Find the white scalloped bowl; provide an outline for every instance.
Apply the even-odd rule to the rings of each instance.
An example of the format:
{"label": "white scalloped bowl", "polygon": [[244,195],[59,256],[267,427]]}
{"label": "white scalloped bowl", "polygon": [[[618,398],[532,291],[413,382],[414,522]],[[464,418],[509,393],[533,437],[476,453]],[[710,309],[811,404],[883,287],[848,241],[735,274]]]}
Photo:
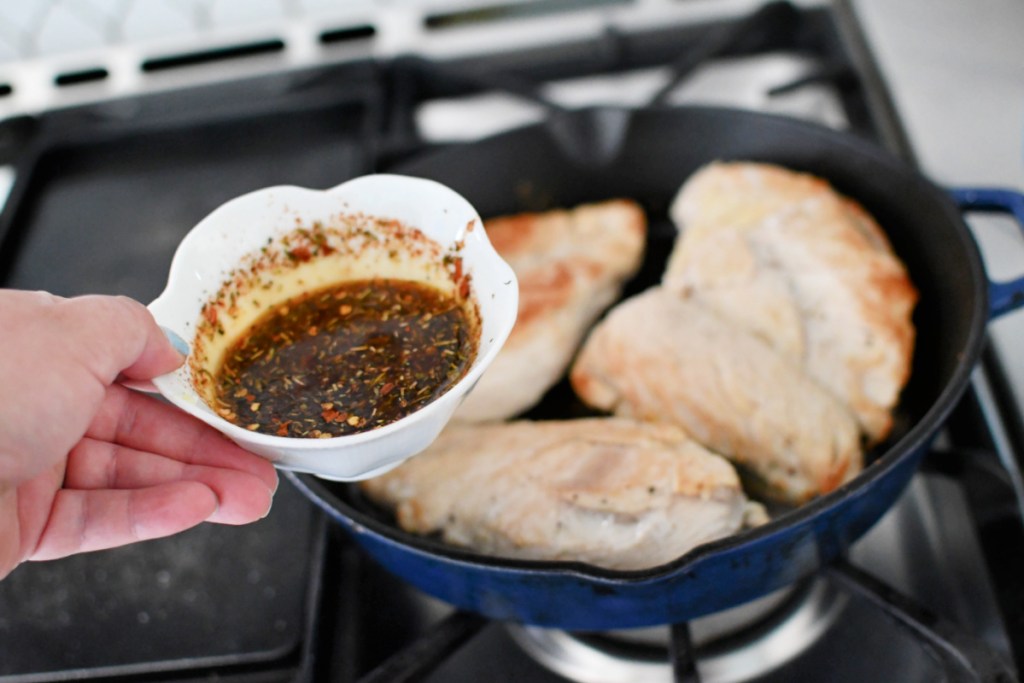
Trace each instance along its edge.
{"label": "white scalloped bowl", "polygon": [[[176,406],[221,431],[236,443],[286,469],[308,472],[327,478],[350,481],[379,475],[426,448],[444,428],[459,404],[497,354],[514,325],[518,304],[518,287],[515,275],[490,244],[477,211],[461,196],[435,181],[395,175],[380,174],[361,177],[324,191],[288,186],[267,188],[238,197],[216,209],[189,232],[176,250],[165,291],[148,306],[158,323],[190,342],[190,358],[181,369],[153,380],[158,391]],[[210,408],[197,390],[194,376],[205,305],[212,301],[245,263],[269,244],[295,231],[297,226],[330,225],[341,217],[358,215],[394,221],[418,230],[448,255],[457,254],[479,312],[480,332],[475,358],[461,379],[440,397],[393,423],[367,431],[325,439],[283,437],[249,430],[227,421]],[[360,279],[373,276],[377,267],[394,271],[394,266],[370,259],[359,267]],[[394,272],[382,272],[379,277],[396,277]],[[451,258],[444,267],[450,272]]]}

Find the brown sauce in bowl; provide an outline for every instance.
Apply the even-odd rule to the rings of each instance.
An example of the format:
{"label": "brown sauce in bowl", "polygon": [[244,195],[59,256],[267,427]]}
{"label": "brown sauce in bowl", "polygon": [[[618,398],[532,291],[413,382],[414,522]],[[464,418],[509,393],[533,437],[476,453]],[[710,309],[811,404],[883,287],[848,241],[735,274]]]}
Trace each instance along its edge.
{"label": "brown sauce in bowl", "polygon": [[250,430],[287,437],[326,438],[371,430],[401,419],[445,393],[466,373],[476,353],[476,330],[462,300],[428,284],[398,279],[353,280],[291,299],[268,310],[228,350],[214,378],[216,411],[228,420]]}

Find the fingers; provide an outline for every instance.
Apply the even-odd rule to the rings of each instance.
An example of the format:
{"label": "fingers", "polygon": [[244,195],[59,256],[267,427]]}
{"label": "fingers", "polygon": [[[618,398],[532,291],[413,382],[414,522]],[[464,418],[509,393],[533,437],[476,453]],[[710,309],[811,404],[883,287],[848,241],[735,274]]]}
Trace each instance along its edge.
{"label": "fingers", "polygon": [[262,479],[250,473],[240,470],[189,464],[170,458],[92,439],[84,439],[70,452],[64,479],[64,488],[87,490],[114,489],[140,489],[178,481],[193,481],[201,483],[215,494],[219,506],[207,521],[229,524],[245,524],[262,518],[269,512],[273,491]]}
{"label": "fingers", "polygon": [[134,542],[167,536],[186,530],[207,519],[217,509],[217,498],[213,491],[203,484],[195,481],[178,481],[137,490],[86,490],[60,489],[55,497],[48,522],[33,553],[29,556],[29,560],[50,560],[78,553],[112,548]]}
{"label": "fingers", "polygon": [[276,490],[278,480],[276,470],[268,461],[239,447],[211,427],[165,403],[113,384],[108,388],[105,398],[86,434],[89,438],[118,444],[138,450],[159,454],[187,464],[233,469],[249,473],[259,478],[271,491]]}
{"label": "fingers", "polygon": [[105,393],[107,385],[120,375],[143,379],[171,371],[183,361],[143,305],[123,297],[95,296],[67,299],[46,293],[0,289],[0,320],[4,321],[0,341],[0,468],[0,479],[18,483],[27,481],[64,456],[83,435]]}
{"label": "fingers", "polygon": [[183,363],[184,357],[174,347],[143,304],[126,297],[98,296],[84,296],[71,299],[57,299],[53,312],[60,328],[73,335],[76,355],[99,379],[108,384],[121,374],[132,379],[147,379],[173,371]]}

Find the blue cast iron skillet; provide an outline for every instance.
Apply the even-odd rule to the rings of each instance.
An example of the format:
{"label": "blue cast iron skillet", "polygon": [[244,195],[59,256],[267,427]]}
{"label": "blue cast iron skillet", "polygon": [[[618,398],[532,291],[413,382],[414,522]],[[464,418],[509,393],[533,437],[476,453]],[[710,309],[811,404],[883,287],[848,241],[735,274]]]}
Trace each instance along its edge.
{"label": "blue cast iron skillet", "polygon": [[[454,605],[496,619],[575,630],[603,630],[682,622],[743,603],[810,576],[856,541],[894,504],[965,388],[980,353],[988,320],[1018,307],[1024,298],[1024,278],[1008,283],[990,283],[961,211],[965,207],[1013,212],[1024,221],[1024,197],[1014,192],[995,190],[945,192],[903,162],[862,139],[794,119],[730,109],[692,107],[634,110],[597,109],[560,113],[556,121],[533,125],[481,141],[431,152],[388,170],[439,180],[466,196],[485,217],[617,197],[633,197],[645,207],[652,225],[644,269],[629,286],[627,296],[658,282],[673,235],[665,210],[680,186],[696,169],[713,160],[747,160],[771,162],[821,176],[865,206],[883,226],[921,294],[915,317],[917,341],[913,371],[898,408],[893,436],[870,452],[864,472],[838,490],[780,515],[765,526],[698,547],[669,564],[642,571],[611,571],[579,563],[520,561],[485,556],[407,533],[360,496],[357,486],[328,482],[309,475],[290,475],[299,488],[348,531],[385,568],[424,591]],[[583,411],[563,381],[527,417],[539,419],[579,416]]]}

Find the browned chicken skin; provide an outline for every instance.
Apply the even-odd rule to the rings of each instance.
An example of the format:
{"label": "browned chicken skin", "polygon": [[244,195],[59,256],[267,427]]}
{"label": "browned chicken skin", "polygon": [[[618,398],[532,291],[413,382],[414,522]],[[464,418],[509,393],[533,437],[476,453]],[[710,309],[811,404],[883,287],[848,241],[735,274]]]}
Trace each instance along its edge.
{"label": "browned chicken skin", "polygon": [[840,402],[757,336],[736,327],[705,307],[657,286],[615,307],[591,334],[572,370],[571,380],[576,393],[590,405],[618,415],[679,425],[697,441],[753,471],[775,497],[797,503],[834,488],[860,470],[861,456],[856,423]]}
{"label": "browned chicken skin", "polygon": [[432,447],[391,472],[362,484],[372,498],[394,510],[401,527],[414,533],[441,533],[448,543],[506,557],[546,560],[575,560],[615,569],[637,569],[659,565],[678,557],[699,544],[734,533],[742,527],[750,508],[732,464],[703,448],[676,427],[616,418],[594,418],[545,422],[516,421],[498,424],[449,426]]}
{"label": "browned chicken skin", "polygon": [[628,200],[612,200],[569,209],[488,219],[484,224],[491,242],[516,273],[521,291],[517,322],[505,346],[457,412],[455,420],[473,422],[508,419],[532,407],[565,372],[586,333],[598,316],[620,296],[622,284],[638,270],[646,239],[646,219],[640,206]]}
{"label": "browned chicken skin", "polygon": [[711,164],[686,181],[670,211],[681,232],[664,277],[664,285],[682,296],[699,300],[738,326],[752,331],[803,368],[806,373],[834,394],[852,412],[870,443],[884,439],[892,427],[892,411],[909,376],[915,334],[911,316],[918,294],[878,224],[858,204],[836,193],[824,180],[771,165],[740,162]]}

